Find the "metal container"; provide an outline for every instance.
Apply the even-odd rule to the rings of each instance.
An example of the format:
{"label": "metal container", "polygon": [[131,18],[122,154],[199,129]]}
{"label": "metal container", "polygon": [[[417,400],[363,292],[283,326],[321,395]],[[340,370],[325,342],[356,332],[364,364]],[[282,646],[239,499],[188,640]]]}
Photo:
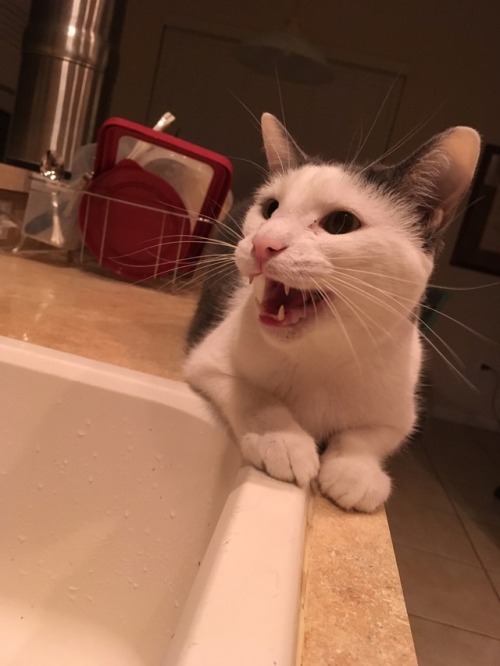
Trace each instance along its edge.
{"label": "metal container", "polygon": [[109,40],[116,11],[121,3],[114,0],[33,0],[28,24],[24,34],[22,60],[15,106],[7,150],[8,157],[30,163],[39,163],[42,156],[49,150],[57,154],[69,168],[76,148],[92,140],[105,70],[109,59],[110,45]]}

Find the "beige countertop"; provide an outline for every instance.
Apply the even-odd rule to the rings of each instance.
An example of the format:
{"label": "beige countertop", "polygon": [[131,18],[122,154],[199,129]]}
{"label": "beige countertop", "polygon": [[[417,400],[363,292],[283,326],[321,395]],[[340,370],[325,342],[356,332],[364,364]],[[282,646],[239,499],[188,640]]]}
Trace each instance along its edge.
{"label": "beige countertop", "polygon": [[[180,379],[184,336],[194,305],[194,295],[165,293],[127,284],[60,263],[50,264],[0,253],[0,334],[6,336],[165,377]],[[302,666],[357,665],[411,666],[417,664],[385,512],[368,515],[342,512],[323,498],[313,494],[306,546],[301,642],[302,650],[299,662]]]}

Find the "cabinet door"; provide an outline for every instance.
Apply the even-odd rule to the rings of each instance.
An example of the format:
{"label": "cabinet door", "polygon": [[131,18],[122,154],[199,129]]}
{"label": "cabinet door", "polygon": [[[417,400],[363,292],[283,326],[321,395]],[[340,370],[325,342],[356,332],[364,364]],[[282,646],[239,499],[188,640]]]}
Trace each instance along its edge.
{"label": "cabinet door", "polygon": [[269,111],[280,117],[305,151],[329,159],[352,159],[358,152],[361,159],[372,159],[382,154],[387,148],[404,81],[397,73],[340,62],[331,62],[334,75],[332,83],[324,86],[312,86],[279,81],[279,71],[275,78],[261,75],[240,64],[234,56],[235,40],[165,25],[147,120],[152,126],[165,110],[170,110],[178,117],[177,128],[181,137],[227,155],[233,162],[235,169],[235,196],[245,196],[261,180],[264,161],[258,120],[262,112]]}

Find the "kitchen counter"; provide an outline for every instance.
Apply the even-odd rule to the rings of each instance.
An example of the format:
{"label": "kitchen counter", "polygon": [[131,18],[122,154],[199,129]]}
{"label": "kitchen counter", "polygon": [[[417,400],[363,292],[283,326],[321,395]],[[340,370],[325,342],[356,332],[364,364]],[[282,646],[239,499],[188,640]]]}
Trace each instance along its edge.
{"label": "kitchen counter", "polygon": [[[0,334],[13,338],[164,377],[182,380],[181,369],[185,332],[195,304],[195,295],[188,293],[166,293],[131,285],[58,262],[52,264],[0,253]],[[411,666],[417,664],[385,511],[370,515],[342,512],[319,495],[312,495],[305,556],[299,662],[302,666],[357,665]]]}

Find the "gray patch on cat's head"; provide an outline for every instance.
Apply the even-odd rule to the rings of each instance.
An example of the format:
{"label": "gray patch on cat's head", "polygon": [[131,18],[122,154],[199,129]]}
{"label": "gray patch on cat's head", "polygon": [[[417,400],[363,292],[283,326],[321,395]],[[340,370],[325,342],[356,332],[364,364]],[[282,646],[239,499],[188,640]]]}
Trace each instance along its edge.
{"label": "gray patch on cat's head", "polygon": [[452,221],[461,200],[470,185],[477,163],[480,147],[480,137],[476,131],[466,127],[455,127],[435,136],[424,144],[409,157],[398,165],[387,167],[374,163],[358,170],[358,176],[378,189],[396,199],[407,207],[415,221],[415,229],[422,240],[422,247],[428,254],[434,254],[442,248],[442,234],[447,225]]}
{"label": "gray patch on cat's head", "polygon": [[434,159],[423,159],[437,147],[437,136],[425,144],[402,163],[392,166],[373,163],[366,167],[354,168],[355,173],[364,182],[376,188],[382,195],[391,197],[395,201],[404,206],[411,214],[415,222],[414,227],[422,243],[422,248],[428,255],[438,255],[443,246],[442,228],[432,223],[436,210],[441,202],[436,182],[439,163],[447,159],[446,155],[440,154],[438,150],[434,151]]}

